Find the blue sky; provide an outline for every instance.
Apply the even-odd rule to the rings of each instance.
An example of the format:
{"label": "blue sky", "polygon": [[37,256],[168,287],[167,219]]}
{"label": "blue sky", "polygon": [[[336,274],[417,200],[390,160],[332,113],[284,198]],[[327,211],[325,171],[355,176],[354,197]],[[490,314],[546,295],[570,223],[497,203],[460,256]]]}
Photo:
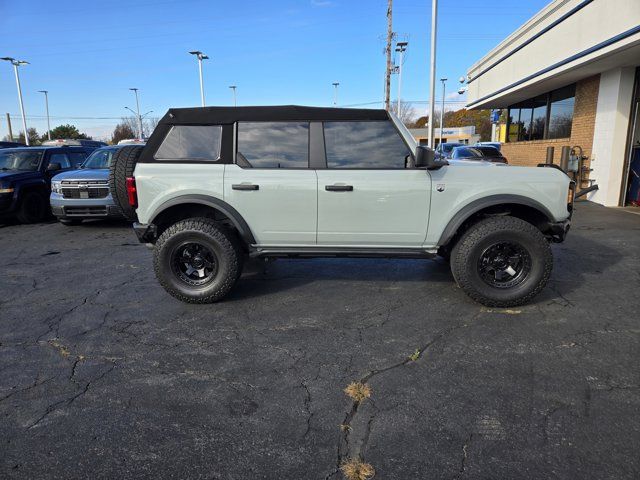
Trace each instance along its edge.
{"label": "blue sky", "polygon": [[[334,80],[339,82],[339,104],[348,105],[382,102],[385,59],[383,52],[386,27],[386,0],[209,0],[97,0],[92,2],[0,0],[0,56],[10,56],[32,62],[20,70],[28,125],[45,132],[44,99],[38,90],[49,90],[52,126],[68,122],[97,137],[108,136],[120,117],[128,115],[125,106],[136,108],[130,87],[140,88],[142,113],[153,109],[153,116],[162,116],[169,107],[199,106],[199,88],[196,59],[186,52],[197,48],[212,57],[204,63],[205,90],[207,105],[230,105],[233,99],[228,85],[237,85],[238,105],[298,104],[332,105]],[[440,0],[437,75],[451,78],[447,90],[449,99],[457,99],[458,80],[468,67],[549,2],[545,0],[509,0],[502,2],[475,0]],[[403,100],[427,101],[431,0],[394,0],[394,31],[409,42],[404,64],[402,92]],[[12,67],[0,61],[0,138],[8,132],[3,113],[11,112],[15,133],[21,124]],[[392,92],[395,99],[397,78],[393,77]],[[420,112],[426,110],[425,104],[414,104]]]}

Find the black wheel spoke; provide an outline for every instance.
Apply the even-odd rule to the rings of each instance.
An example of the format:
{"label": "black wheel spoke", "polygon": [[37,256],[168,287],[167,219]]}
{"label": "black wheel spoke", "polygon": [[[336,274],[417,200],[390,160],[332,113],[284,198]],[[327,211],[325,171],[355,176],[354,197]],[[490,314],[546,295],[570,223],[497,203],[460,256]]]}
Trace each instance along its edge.
{"label": "black wheel spoke", "polygon": [[195,242],[188,242],[175,249],[172,255],[172,259],[173,270],[177,277],[184,282],[192,286],[199,286],[204,285],[212,281],[217,274],[218,270],[216,258],[215,254],[205,245]]}
{"label": "black wheel spoke", "polygon": [[514,242],[499,242],[486,248],[478,260],[478,272],[483,281],[489,285],[496,288],[510,288],[524,281],[528,275],[531,268],[531,257],[528,251],[522,246]]}

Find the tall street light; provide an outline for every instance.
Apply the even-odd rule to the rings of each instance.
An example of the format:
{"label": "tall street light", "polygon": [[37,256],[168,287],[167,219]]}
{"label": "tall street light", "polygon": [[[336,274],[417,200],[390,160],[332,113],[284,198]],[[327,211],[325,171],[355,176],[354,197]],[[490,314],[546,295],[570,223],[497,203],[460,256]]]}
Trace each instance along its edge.
{"label": "tall street light", "polygon": [[333,106],[336,107],[338,102],[338,90],[339,82],[333,82],[332,84],[334,87],[334,97]]}
{"label": "tall street light", "polygon": [[189,53],[196,56],[198,60],[199,70],[200,87],[201,99],[201,104],[203,108],[205,105],[205,100],[203,82],[203,76],[202,61],[210,58],[205,54],[200,51],[190,51]]}
{"label": "tall street light", "polygon": [[447,78],[441,78],[440,80],[442,83],[442,102],[440,116],[440,143],[441,145],[443,140],[444,120],[445,97],[446,93],[446,84]]}
{"label": "tall street light", "polygon": [[22,119],[22,123],[24,132],[25,139],[25,143],[28,147],[30,145],[27,130],[26,122],[26,118],[24,108],[20,82],[18,68],[20,66],[29,64],[29,62],[21,60],[17,60],[11,57],[1,57],[0,59],[11,62],[14,68],[20,106]]}
{"label": "tall street light", "polygon": [[429,128],[428,132],[429,146],[434,149],[434,126],[435,104],[435,92],[436,70],[436,45],[437,23],[437,4],[438,0],[432,0],[431,38],[431,49],[430,72],[430,92],[429,115]]}
{"label": "tall street light", "polygon": [[400,117],[401,101],[401,95],[402,73],[403,59],[404,53],[407,48],[408,42],[397,42],[395,51],[399,52],[400,56],[399,60],[398,79],[398,85],[397,108],[397,116]]}
{"label": "tall street light", "polygon": [[50,119],[49,115],[48,96],[48,91],[46,90],[42,90],[37,92],[42,93],[43,93],[45,97],[46,114],[47,118],[47,132],[48,140],[51,140],[51,134]]}
{"label": "tall street light", "polygon": [[236,90],[237,86],[236,85],[232,85],[228,87],[231,89],[232,89],[233,95],[233,99],[234,107],[238,106],[237,105],[236,96]]}
{"label": "tall street light", "polygon": [[136,101],[137,118],[138,122],[139,138],[141,140],[143,139],[143,135],[142,118],[140,114],[139,102],[138,93],[139,88],[129,88],[129,90],[134,92]]}
{"label": "tall street light", "polygon": [[[140,121],[149,114],[153,112],[153,110],[151,110],[142,115],[140,115]],[[124,108],[128,110],[134,114],[136,116],[138,116],[136,112],[130,108],[126,106]],[[143,135],[142,133],[140,136],[141,141],[142,140],[144,140]],[[139,123],[139,127],[140,126],[143,124]]]}

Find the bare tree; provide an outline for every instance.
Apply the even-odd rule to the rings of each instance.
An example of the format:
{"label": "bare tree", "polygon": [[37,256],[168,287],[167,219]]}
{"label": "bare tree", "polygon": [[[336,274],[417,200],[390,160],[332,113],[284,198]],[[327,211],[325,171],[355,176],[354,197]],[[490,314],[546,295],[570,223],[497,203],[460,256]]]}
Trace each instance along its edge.
{"label": "bare tree", "polygon": [[400,101],[400,109],[398,114],[398,101],[396,100],[392,105],[391,111],[396,114],[396,115],[406,126],[413,125],[416,115],[416,113],[411,103]]}

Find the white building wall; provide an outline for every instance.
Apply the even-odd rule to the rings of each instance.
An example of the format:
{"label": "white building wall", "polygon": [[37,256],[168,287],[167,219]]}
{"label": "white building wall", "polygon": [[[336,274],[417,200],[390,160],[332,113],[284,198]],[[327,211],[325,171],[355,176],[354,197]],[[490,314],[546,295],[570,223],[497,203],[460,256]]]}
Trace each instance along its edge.
{"label": "white building wall", "polygon": [[591,177],[599,187],[599,191],[589,194],[588,198],[593,201],[608,206],[617,206],[619,202],[620,192],[625,161],[628,128],[630,120],[635,74],[635,69],[630,67],[613,69],[601,74],[596,114],[592,155],[592,166],[593,170]]}

